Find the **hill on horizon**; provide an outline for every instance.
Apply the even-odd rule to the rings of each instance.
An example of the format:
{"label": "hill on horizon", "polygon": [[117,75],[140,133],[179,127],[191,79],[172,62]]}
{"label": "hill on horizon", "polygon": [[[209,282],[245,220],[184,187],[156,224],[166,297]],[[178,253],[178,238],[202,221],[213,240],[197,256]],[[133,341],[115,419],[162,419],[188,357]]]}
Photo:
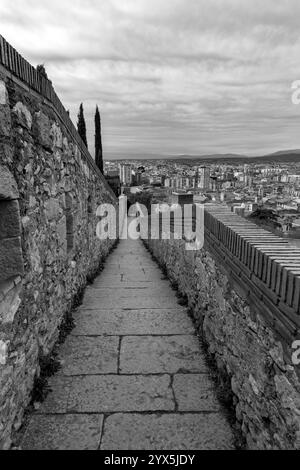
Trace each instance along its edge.
{"label": "hill on horizon", "polygon": [[184,155],[176,157],[173,157],[169,159],[175,162],[189,163],[193,163],[201,161],[202,163],[209,162],[209,163],[216,162],[231,163],[229,162],[237,163],[237,161],[244,163],[285,163],[300,162],[300,149],[292,149],[294,150],[279,151],[271,154],[259,156],[249,156],[237,154],[217,154],[213,155],[193,156]]}
{"label": "hill on horizon", "polygon": [[171,160],[175,163],[179,163],[191,165],[195,165],[199,162],[204,163],[213,163],[217,162],[230,163],[230,162],[237,163],[237,161],[241,163],[285,163],[300,162],[300,149],[292,149],[288,150],[278,151],[270,154],[259,156],[249,156],[241,154],[228,153],[224,154],[192,155],[185,154],[176,156],[156,155],[149,155],[145,158],[140,158],[136,156],[114,159],[115,161],[119,160],[123,161],[142,160],[141,161],[163,160],[167,161]]}

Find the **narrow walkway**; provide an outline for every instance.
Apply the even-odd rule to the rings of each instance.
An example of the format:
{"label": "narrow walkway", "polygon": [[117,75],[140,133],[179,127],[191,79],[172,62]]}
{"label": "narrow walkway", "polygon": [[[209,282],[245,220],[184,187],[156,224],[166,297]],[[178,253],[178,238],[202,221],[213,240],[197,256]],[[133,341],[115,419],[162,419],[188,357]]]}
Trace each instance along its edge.
{"label": "narrow walkway", "polygon": [[234,447],[231,429],[216,398],[213,385],[209,379],[207,367],[191,322],[184,307],[180,307],[175,294],[141,241],[122,241],[107,261],[105,269],[92,286],[87,289],[82,305],[75,314],[76,327],[60,349],[61,369],[57,375],[50,379],[51,392],[41,407],[31,418],[21,444],[21,449],[59,449],[144,450],[161,449],[166,450],[229,449]]}

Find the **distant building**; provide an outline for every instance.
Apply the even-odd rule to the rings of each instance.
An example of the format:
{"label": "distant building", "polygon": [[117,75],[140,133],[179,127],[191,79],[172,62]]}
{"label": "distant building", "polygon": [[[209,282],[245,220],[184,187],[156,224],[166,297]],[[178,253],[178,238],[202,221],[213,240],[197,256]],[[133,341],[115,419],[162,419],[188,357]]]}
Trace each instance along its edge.
{"label": "distant building", "polygon": [[170,178],[166,178],[164,182],[164,186],[165,188],[169,188],[171,185],[171,180]]}
{"label": "distant building", "polygon": [[132,184],[134,184],[136,186],[140,186],[142,183],[142,173],[137,171],[136,170],[133,174],[132,179]]}
{"label": "distant building", "polygon": [[133,170],[132,165],[126,164],[121,164],[123,165],[119,165],[119,174],[120,180],[122,185],[126,186],[130,186],[132,184],[132,180],[133,176],[132,171]]}
{"label": "distant building", "polygon": [[246,208],[245,204],[237,203],[230,203],[229,206],[231,207],[231,211],[236,214],[243,217],[245,216],[245,212]]}
{"label": "distant building", "polygon": [[288,174],[282,174],[280,178],[280,182],[282,183],[286,183],[289,181],[289,177]]}
{"label": "distant building", "polygon": [[245,178],[246,187],[247,186],[250,188],[252,188],[252,182],[253,180],[251,176],[250,175],[246,175]]}
{"label": "distant building", "polygon": [[105,176],[105,177],[108,183],[117,197],[119,197],[121,193],[121,184],[119,175],[118,171],[114,170],[109,170]]}
{"label": "distant building", "polygon": [[115,169],[108,169],[105,174],[107,175],[105,176],[112,177],[119,177],[119,171]]}
{"label": "distant building", "polygon": [[210,188],[212,192],[216,192],[217,190],[217,181],[216,177],[212,177],[214,178],[210,178]]}
{"label": "distant building", "polygon": [[171,200],[172,204],[178,204],[182,206],[189,204],[193,204],[194,200],[194,195],[190,193],[180,192],[173,192],[172,195]]}
{"label": "distant building", "polygon": [[263,185],[259,186],[258,191],[258,196],[262,198],[265,197],[265,190],[263,186],[261,186]]}
{"label": "distant building", "polygon": [[206,191],[210,189],[210,168],[208,167],[204,167],[204,166],[198,169],[198,188],[202,190]]}
{"label": "distant building", "polygon": [[195,189],[197,187],[196,184],[196,178],[192,177],[194,178],[190,178],[189,187]]}

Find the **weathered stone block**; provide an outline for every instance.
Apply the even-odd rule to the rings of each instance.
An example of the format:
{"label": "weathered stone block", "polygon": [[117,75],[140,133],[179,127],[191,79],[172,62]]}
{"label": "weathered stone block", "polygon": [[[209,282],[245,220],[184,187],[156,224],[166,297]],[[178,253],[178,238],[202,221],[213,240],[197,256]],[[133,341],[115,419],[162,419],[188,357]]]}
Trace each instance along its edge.
{"label": "weathered stone block", "polygon": [[173,387],[175,396],[179,411],[186,411],[184,412],[193,411],[209,411],[214,412],[220,411],[221,407],[214,391],[214,386],[208,374],[179,374],[174,376]]}
{"label": "weathered stone block", "polygon": [[56,229],[57,237],[58,235],[59,244],[65,248],[66,250],[67,244],[67,235],[66,218],[64,215],[57,224]]}
{"label": "weathered stone block", "polygon": [[63,361],[63,366],[61,370],[61,374],[66,376],[79,375],[117,373],[118,363],[118,351],[119,341],[117,337],[106,337],[102,336],[93,338],[85,337],[78,338],[74,337],[68,337],[61,349],[61,358]]}
{"label": "weathered stone block", "polygon": [[53,142],[53,147],[56,148],[62,149],[63,145],[63,137],[62,132],[60,128],[57,124],[54,123],[51,128],[51,135]]}
{"label": "weathered stone block", "polygon": [[5,364],[6,366],[8,351],[9,342],[5,342],[1,340],[0,341],[0,365],[4,366]]}
{"label": "weathered stone block", "polygon": [[19,208],[19,204],[17,200],[11,201],[6,201],[0,200],[0,239],[20,237],[21,235],[20,219]]}
{"label": "weathered stone block", "polygon": [[0,81],[0,136],[4,136],[7,137],[10,135],[11,129],[11,117],[9,103],[8,96],[5,84],[3,81]]}
{"label": "weathered stone block", "polygon": [[5,84],[3,80],[0,80],[0,105],[2,106],[7,104],[8,102],[8,96]]}
{"label": "weathered stone block", "polygon": [[[181,310],[165,309],[133,310],[126,310],[126,313],[120,309],[108,310],[97,310],[85,311],[83,305],[83,310],[79,310],[74,317],[76,320],[76,327],[72,333],[74,336],[89,335],[118,335],[122,336],[135,335],[148,335],[146,334],[159,335],[163,330],[165,335],[188,334],[194,334],[194,329],[191,320],[186,316],[182,315]],[[94,287],[86,291],[85,299],[90,298],[96,290]],[[121,293],[123,290],[133,296],[137,295],[134,289],[124,289],[120,288]],[[107,296],[107,287],[102,289],[103,297]],[[139,295],[145,295],[145,289],[139,289]],[[101,276],[98,281],[101,282]],[[167,289],[166,285],[162,286]]]}
{"label": "weathered stone block", "polygon": [[72,233],[68,233],[67,236],[67,247],[68,251],[73,249],[74,247],[74,235]]}
{"label": "weathered stone block", "polygon": [[165,337],[161,336],[153,337],[144,336],[134,337],[125,337],[122,343],[120,358],[120,373],[125,374],[137,373],[141,374],[160,373],[168,372],[177,373],[181,371],[187,371],[191,373],[200,373],[207,372],[207,368],[201,355],[199,349],[199,344],[197,338],[191,335],[187,336],[173,336]]}
{"label": "weathered stone block", "polygon": [[170,386],[170,378],[168,375],[156,376],[143,376],[135,375],[131,376],[111,375],[107,376],[104,375],[100,376],[62,377],[53,378],[49,384],[54,393],[50,394],[40,410],[40,413],[95,413],[123,411],[129,412],[134,411],[174,411],[175,407],[172,390]]}
{"label": "weathered stone block", "polygon": [[8,169],[4,166],[0,164],[0,200],[3,199],[18,199],[19,197],[18,188],[17,190],[17,185],[13,176]]}
{"label": "weathered stone block", "polygon": [[23,450],[43,450],[47,449],[52,450],[97,450],[99,445],[103,420],[103,415],[76,415],[54,416],[36,416],[31,422],[26,432],[23,440],[21,446]]}
{"label": "weathered stone block", "polygon": [[42,112],[41,111],[37,113],[36,114],[35,112],[33,129],[37,139],[40,145],[41,145],[47,149],[51,149],[52,147],[52,141],[50,133],[51,129],[51,126],[49,118]]}
{"label": "weathered stone block", "polygon": [[23,275],[24,271],[22,251],[20,238],[13,238],[11,239],[0,240],[0,282],[4,281],[14,276]]}
{"label": "weathered stone block", "polygon": [[11,278],[5,281],[0,283],[0,291],[3,296],[5,296],[15,287],[14,278]]}
{"label": "weathered stone block", "polygon": [[[13,282],[12,287],[6,294],[3,300],[0,301],[0,322],[5,325],[13,323],[15,315],[20,305],[21,301],[20,294],[21,286],[15,287]],[[4,283],[0,283],[0,294],[2,290]]]}
{"label": "weathered stone block", "polygon": [[17,116],[18,122],[21,126],[27,128],[29,131],[32,127],[32,116],[30,112],[26,106],[21,102],[19,102],[14,106],[13,110],[16,116]]}
{"label": "weathered stone block", "polygon": [[60,206],[59,200],[58,200],[54,198],[50,198],[49,200],[45,202],[44,206],[45,210],[45,214],[48,220],[50,221],[57,218],[62,214],[62,210]]}
{"label": "weathered stone block", "polygon": [[13,161],[13,156],[14,158],[13,151],[13,147],[7,143],[1,143],[0,148],[0,160],[4,165],[11,164]]}
{"label": "weathered stone block", "polygon": [[184,450],[191,448],[194,450],[227,450],[234,449],[230,428],[224,417],[217,413],[205,414],[198,414],[186,413],[184,414],[173,413],[169,414],[151,415],[129,414],[113,414],[107,418],[105,428],[102,439],[101,450],[130,450],[145,449],[150,450],[169,449]]}

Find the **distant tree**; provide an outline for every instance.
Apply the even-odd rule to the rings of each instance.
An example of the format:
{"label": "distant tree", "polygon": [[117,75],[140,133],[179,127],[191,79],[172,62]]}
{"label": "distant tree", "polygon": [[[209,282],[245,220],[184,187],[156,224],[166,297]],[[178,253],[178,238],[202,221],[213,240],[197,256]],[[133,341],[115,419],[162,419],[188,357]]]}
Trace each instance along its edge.
{"label": "distant tree", "polygon": [[260,207],[259,207],[248,217],[251,219],[256,223],[262,225],[268,225],[272,227],[273,228],[277,228],[281,225],[278,221],[278,216],[274,210],[266,208]]}
{"label": "distant tree", "polygon": [[85,122],[83,105],[82,102],[79,109],[78,117],[78,121],[77,126],[78,132],[87,148],[88,148],[87,139],[86,128],[86,124]]}
{"label": "distant tree", "polygon": [[95,158],[96,164],[102,173],[103,173],[103,150],[102,145],[101,124],[101,118],[98,106],[96,106],[95,121]]}

